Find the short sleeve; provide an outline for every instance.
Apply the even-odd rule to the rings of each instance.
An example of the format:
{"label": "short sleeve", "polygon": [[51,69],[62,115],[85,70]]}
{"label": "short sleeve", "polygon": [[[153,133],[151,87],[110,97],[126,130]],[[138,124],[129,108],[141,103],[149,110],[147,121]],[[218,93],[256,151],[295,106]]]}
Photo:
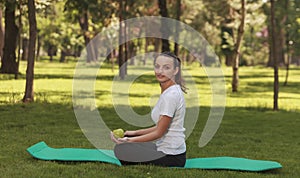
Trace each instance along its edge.
{"label": "short sleeve", "polygon": [[161,115],[165,115],[173,118],[175,114],[177,107],[177,103],[176,94],[175,96],[170,94],[166,95],[165,95],[161,98],[161,102],[159,106],[159,114]]}

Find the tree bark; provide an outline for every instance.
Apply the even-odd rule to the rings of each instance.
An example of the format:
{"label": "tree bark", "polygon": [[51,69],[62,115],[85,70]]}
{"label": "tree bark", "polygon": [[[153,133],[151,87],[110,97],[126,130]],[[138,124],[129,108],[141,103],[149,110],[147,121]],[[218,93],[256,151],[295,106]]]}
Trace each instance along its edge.
{"label": "tree bark", "polygon": [[[148,48],[150,41],[149,43],[150,39],[151,38],[147,37],[146,36],[145,41],[144,50],[146,55],[148,52]],[[143,64],[145,67],[147,58],[146,56],[143,56]]]}
{"label": "tree bark", "polygon": [[49,45],[47,51],[49,57],[49,61],[52,62],[53,60],[53,56],[55,56],[57,52],[57,50],[55,46],[53,45]]}
{"label": "tree bark", "polygon": [[232,16],[231,18],[231,13],[233,12],[229,12],[229,17],[226,17],[222,24],[221,29],[221,35],[222,41],[221,46],[227,46],[221,48],[223,53],[225,57],[225,65],[228,66],[232,66],[233,58],[233,50],[227,40],[228,40],[225,36],[226,33],[229,34],[232,39],[234,39],[234,32],[233,27],[227,24],[229,24],[233,23],[234,20]]}
{"label": "tree bark", "polygon": [[233,54],[233,58],[232,67],[233,71],[232,82],[232,92],[238,92],[239,78],[238,70],[239,68],[239,64],[240,48],[244,34],[244,26],[245,22],[246,10],[245,5],[246,7],[246,2],[245,0],[241,0],[241,21],[239,26],[238,29],[237,39],[235,43]]}
{"label": "tree bark", "polygon": [[28,53],[29,39],[25,38],[23,38],[22,41],[22,50],[23,52],[22,53],[21,60],[25,60],[24,61],[28,59]]}
{"label": "tree bark", "polygon": [[[276,14],[274,18],[275,24],[276,25],[275,28],[278,29],[275,33],[276,33],[276,46],[277,44],[276,51],[274,52],[272,52],[272,47],[271,45],[269,46],[271,55],[269,58],[267,65],[269,67],[273,67],[275,62],[274,63],[274,58],[272,55],[276,55],[277,57],[277,65],[280,66],[284,66],[285,62],[285,56],[286,36],[286,23],[288,15],[283,11],[278,9],[279,8],[274,7],[274,10],[275,12],[277,8],[280,14]],[[281,3],[284,1],[277,1],[278,5],[277,7],[279,7],[283,5],[286,6],[286,3],[283,4],[278,4]],[[270,28],[268,32],[270,33],[268,34],[272,34],[272,30],[271,23],[269,26]],[[272,43],[272,36],[270,36],[270,43]],[[285,9],[288,7],[284,7]]]}
{"label": "tree bark", "polygon": [[221,47],[222,53],[224,54],[225,58],[225,65],[228,66],[232,66],[233,61],[234,45],[231,41],[234,41],[235,37],[233,24],[235,23],[235,15],[236,11],[231,5],[227,3],[223,8],[224,8],[223,11],[224,18],[221,23]]}
{"label": "tree bark", "polygon": [[291,60],[289,40],[289,30],[288,26],[289,21],[288,10],[289,4],[289,0],[285,0],[285,14],[286,18],[285,25],[286,32],[285,34],[286,40],[285,38],[286,52],[286,61],[285,59],[286,74],[285,79],[284,86],[287,86],[288,82],[289,71]]}
{"label": "tree bark", "polygon": [[33,87],[34,77],[34,68],[35,54],[36,36],[37,32],[36,17],[36,13],[35,4],[34,0],[28,0],[28,5],[27,3],[28,8],[29,26],[29,47],[27,64],[26,77],[26,81],[25,94],[23,100],[23,102],[30,102],[34,101],[34,91]]}
{"label": "tree bark", "polygon": [[286,67],[286,72],[284,86],[287,86],[288,84],[289,70],[290,66],[289,68],[291,61],[291,56],[288,52],[287,56]]}
{"label": "tree bark", "polygon": [[18,5],[19,13],[18,22],[19,26],[19,30],[20,32],[18,34],[18,48],[17,63],[17,72],[15,74],[15,79],[18,79],[19,70],[19,66],[21,58],[22,41],[22,37],[21,34],[23,26],[22,23],[22,15],[23,11],[22,6],[22,0],[19,0]]}
{"label": "tree bark", "polygon": [[[127,70],[128,62],[127,64],[128,56],[128,44],[127,40],[128,38],[127,34],[128,36],[128,30],[127,32],[128,26],[128,24],[124,23],[123,35],[124,41],[124,63],[123,65],[125,69],[123,69],[126,76],[127,74]],[[121,14],[124,11],[129,10],[129,8],[127,4],[128,4],[127,0],[124,0],[125,4],[123,6]],[[122,19],[127,19],[123,17],[127,15],[123,14],[124,16],[123,15]]]}
{"label": "tree bark", "polygon": [[[162,40],[162,52],[166,51],[170,51],[170,46],[168,38],[170,33],[169,32],[170,29],[169,29],[168,25],[163,24],[163,21],[162,21],[160,30],[162,34],[162,38],[163,37],[165,38],[163,39],[164,38],[160,39]],[[158,2],[160,10],[160,14],[162,17],[166,17],[167,19],[168,15],[168,12],[167,7],[166,0],[158,0]]]}
{"label": "tree bark", "polygon": [[273,88],[274,92],[273,97],[273,110],[276,111],[278,110],[278,99],[279,87],[278,70],[278,56],[275,54],[277,50],[277,46],[278,47],[276,39],[277,35],[276,27],[275,12],[275,2],[274,0],[270,0],[271,6],[270,10],[271,12],[271,29],[272,43],[271,45],[272,49],[272,53],[274,64],[273,66],[274,70],[274,83]]}
{"label": "tree bark", "polygon": [[6,1],[5,6],[6,6],[5,11],[5,32],[4,41],[5,45],[3,51],[3,56],[2,63],[0,71],[1,73],[16,74],[18,70],[17,71],[16,51],[17,44],[18,30],[19,32],[17,25],[15,24],[16,20],[15,14],[16,2],[17,1]]}
{"label": "tree bark", "polygon": [[67,52],[63,49],[62,48],[59,62],[63,63],[64,61],[65,63],[65,57],[67,56]]}
{"label": "tree bark", "polygon": [[38,32],[37,30],[37,42],[36,57],[35,58],[38,62],[40,59],[40,54],[42,43],[41,37]]}
{"label": "tree bark", "polygon": [[[175,36],[176,34],[175,39],[174,54],[177,56],[179,56],[179,46],[177,42],[178,42],[179,38],[179,23],[180,22],[176,23],[176,29],[175,29],[176,31]],[[180,21],[181,11],[181,0],[177,0],[176,5],[176,20],[179,21]]]}
{"label": "tree bark", "polygon": [[123,50],[124,46],[123,42],[124,34],[123,36],[124,31],[122,23],[123,19],[123,14],[124,6],[123,1],[119,1],[119,52],[118,56],[119,72],[119,76],[121,80],[124,80],[125,78],[126,73],[125,68],[126,70],[124,63],[125,65],[124,52]]}
{"label": "tree bark", "polygon": [[3,13],[1,12],[3,12],[1,6],[0,8],[0,61],[2,60],[3,54],[4,40],[4,31],[2,21],[2,17]]}
{"label": "tree bark", "polygon": [[87,54],[87,62],[91,62],[95,60],[95,56],[94,52],[93,45],[89,44],[91,40],[90,37],[89,30],[88,32],[89,25],[88,18],[89,20],[88,10],[84,10],[82,13],[82,15],[79,19],[79,23],[81,28],[83,32],[83,35],[85,43]]}

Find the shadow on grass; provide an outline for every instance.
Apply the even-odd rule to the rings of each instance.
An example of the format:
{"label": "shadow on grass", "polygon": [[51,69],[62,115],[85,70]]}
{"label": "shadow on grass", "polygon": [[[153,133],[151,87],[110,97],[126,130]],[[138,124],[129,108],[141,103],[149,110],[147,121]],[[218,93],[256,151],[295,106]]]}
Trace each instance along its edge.
{"label": "shadow on grass", "polygon": [[[41,104],[50,103],[58,103],[65,104],[70,103],[71,106],[72,104],[72,93],[70,92],[56,91],[41,91],[39,92],[35,92],[34,98],[36,103],[43,103]],[[4,92],[0,92],[1,97],[0,100],[0,104],[16,104],[21,103],[21,101],[24,95],[24,92],[18,92],[2,91]],[[93,99],[93,94],[82,91],[79,96],[78,94],[75,99]],[[104,95],[110,94],[110,92],[103,90],[96,90],[94,93],[95,97],[100,97]]]}
{"label": "shadow on grass", "polygon": [[[273,82],[267,82],[261,81],[263,82],[258,81],[256,82],[247,82],[246,88],[247,90],[247,92],[254,92],[252,93],[259,92],[273,92]],[[287,86],[280,85],[280,90],[279,92],[295,93],[300,94],[299,87],[300,89],[300,81],[298,82],[289,82]]]}
{"label": "shadow on grass", "polygon": [[[273,95],[273,87],[274,83],[273,82],[259,81],[260,80],[253,82],[248,82],[244,85],[242,85],[240,86],[244,88],[239,89],[239,92],[235,93],[227,93],[231,96],[229,97],[240,98],[245,98],[250,96],[248,95],[259,96],[263,98],[265,98],[267,94],[272,95]],[[299,91],[300,85],[300,81],[298,82],[289,82],[287,86],[283,86],[282,82],[281,84],[280,82],[279,91],[279,99],[284,99],[282,98],[289,99],[295,99],[295,96],[287,97],[281,97],[280,94],[282,93],[299,94],[299,97],[296,98],[300,98],[300,89]]]}

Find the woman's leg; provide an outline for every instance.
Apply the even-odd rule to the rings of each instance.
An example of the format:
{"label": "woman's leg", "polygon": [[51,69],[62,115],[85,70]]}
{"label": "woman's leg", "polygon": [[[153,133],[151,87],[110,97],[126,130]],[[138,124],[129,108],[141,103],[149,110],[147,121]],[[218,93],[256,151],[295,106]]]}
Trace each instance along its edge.
{"label": "woman's leg", "polygon": [[139,163],[152,161],[163,157],[166,155],[162,152],[157,151],[156,146],[154,143],[150,142],[142,142],[140,143],[127,143],[117,144],[114,149],[115,156],[120,160],[126,162]]}
{"label": "woman's leg", "polygon": [[167,155],[158,159],[143,163],[141,164],[149,164],[161,166],[168,167],[184,167],[186,162],[186,154],[184,151],[184,153],[176,155]]}
{"label": "woman's leg", "polygon": [[120,144],[115,146],[114,152],[116,157],[119,159],[123,166],[124,165],[146,164],[159,165],[157,166],[177,167],[184,167],[186,159],[186,154],[184,153],[177,155],[167,155],[162,152],[158,151],[155,144],[151,142],[147,142],[145,143],[126,143]]}

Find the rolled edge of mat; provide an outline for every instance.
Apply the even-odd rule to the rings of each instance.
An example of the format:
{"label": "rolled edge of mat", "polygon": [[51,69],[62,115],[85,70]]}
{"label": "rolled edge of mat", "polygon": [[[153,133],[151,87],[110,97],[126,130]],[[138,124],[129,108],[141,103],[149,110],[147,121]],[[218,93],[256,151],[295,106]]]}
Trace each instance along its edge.
{"label": "rolled edge of mat", "polygon": [[28,151],[31,155],[35,156],[31,153],[35,153],[39,152],[44,149],[48,147],[48,145],[43,141],[40,142],[33,145],[28,148],[27,149],[27,153]]}

